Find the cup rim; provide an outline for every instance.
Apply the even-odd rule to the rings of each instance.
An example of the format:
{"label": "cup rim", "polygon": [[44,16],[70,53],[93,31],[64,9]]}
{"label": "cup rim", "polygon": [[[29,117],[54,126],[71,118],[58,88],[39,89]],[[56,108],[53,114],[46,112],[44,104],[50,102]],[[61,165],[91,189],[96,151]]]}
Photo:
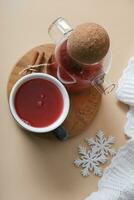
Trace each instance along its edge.
{"label": "cup rim", "polygon": [[[29,131],[39,133],[46,133],[51,131],[55,129],[61,125],[63,123],[67,116],[69,111],[70,103],[69,96],[66,89],[62,83],[54,77],[48,74],[38,73],[33,73],[24,76],[17,81],[14,85],[10,93],[9,100],[9,108],[12,115],[17,123],[23,128]],[[57,86],[60,91],[62,95],[63,99],[63,108],[62,112],[58,118],[55,122],[45,127],[34,127],[27,124],[20,118],[16,111],[14,103],[14,100],[16,93],[20,87],[21,85],[30,80],[34,79],[36,78],[40,78],[51,81],[51,82]]]}

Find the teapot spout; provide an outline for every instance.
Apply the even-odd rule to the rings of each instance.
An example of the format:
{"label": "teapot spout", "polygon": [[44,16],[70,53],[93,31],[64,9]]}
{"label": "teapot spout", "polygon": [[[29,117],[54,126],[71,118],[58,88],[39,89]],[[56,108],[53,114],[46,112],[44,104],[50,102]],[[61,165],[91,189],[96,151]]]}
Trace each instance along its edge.
{"label": "teapot spout", "polygon": [[48,33],[50,37],[55,44],[57,44],[65,37],[73,31],[73,29],[65,19],[61,17],[58,18],[52,22],[53,23],[49,26],[48,31]]}

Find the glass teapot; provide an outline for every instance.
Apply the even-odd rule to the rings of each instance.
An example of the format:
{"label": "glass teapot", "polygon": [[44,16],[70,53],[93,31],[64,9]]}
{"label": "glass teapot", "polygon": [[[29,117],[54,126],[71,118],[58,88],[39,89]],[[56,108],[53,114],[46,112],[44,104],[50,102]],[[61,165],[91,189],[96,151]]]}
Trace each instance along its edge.
{"label": "glass teapot", "polygon": [[111,66],[111,56],[110,49],[104,58],[99,61],[100,62],[90,64],[86,63],[82,63],[75,59],[71,56],[67,47],[67,45],[68,39],[73,30],[73,29],[65,19],[60,17],[60,18],[56,19],[49,27],[48,32],[50,37],[56,46],[55,49],[54,55],[52,55],[48,61],[48,70],[47,68],[48,73],[54,76],[60,80],[65,86],[69,92],[79,92],[85,89],[90,87],[91,85],[95,87],[100,93],[107,94],[111,92],[114,88],[116,84],[112,84],[105,81],[105,76],[108,72]]}

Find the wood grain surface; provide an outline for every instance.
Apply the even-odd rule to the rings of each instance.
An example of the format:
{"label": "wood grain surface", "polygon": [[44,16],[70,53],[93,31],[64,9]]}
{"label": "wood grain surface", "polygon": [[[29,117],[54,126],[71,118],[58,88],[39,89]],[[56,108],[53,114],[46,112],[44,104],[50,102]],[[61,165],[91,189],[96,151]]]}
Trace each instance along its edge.
{"label": "wood grain surface", "polygon": [[[94,87],[90,87],[90,88],[86,90],[83,92],[75,94],[70,94],[70,102],[71,102],[69,114],[64,123],[64,126],[68,132],[70,137],[75,135],[82,134],[89,127],[97,112],[98,111],[101,100],[101,96],[98,92]],[[7,94],[9,98],[10,92],[11,90],[16,81],[22,77],[24,75],[18,74],[30,64],[32,64],[32,60],[35,53],[37,51],[41,53],[44,52],[45,57],[45,61],[47,61],[53,53],[54,51],[54,45],[50,44],[44,44],[46,45],[41,45],[34,48],[24,55],[15,65],[9,77],[8,83],[7,86]]]}

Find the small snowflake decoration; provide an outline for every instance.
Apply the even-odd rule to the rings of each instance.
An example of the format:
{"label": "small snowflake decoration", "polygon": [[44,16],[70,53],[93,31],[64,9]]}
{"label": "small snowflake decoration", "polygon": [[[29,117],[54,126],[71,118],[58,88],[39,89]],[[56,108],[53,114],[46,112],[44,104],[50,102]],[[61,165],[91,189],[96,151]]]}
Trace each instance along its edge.
{"label": "small snowflake decoration", "polygon": [[78,151],[80,155],[80,159],[75,160],[74,163],[75,165],[79,167],[81,165],[83,169],[82,169],[81,173],[83,176],[87,176],[91,173],[88,171],[93,171],[95,175],[101,176],[102,174],[102,170],[99,166],[100,163],[104,163],[106,162],[106,158],[104,157],[102,157],[98,154],[97,154],[91,150],[87,150],[85,147],[79,146],[79,150]]}
{"label": "small snowflake decoration", "polygon": [[107,156],[109,155],[114,156],[116,153],[115,149],[112,148],[112,146],[114,143],[115,142],[115,138],[112,136],[108,137],[108,138],[107,140],[102,130],[100,130],[96,133],[96,137],[95,139],[91,138],[90,139],[86,139],[86,141],[90,147],[91,147],[93,151],[101,155],[102,156]]}
{"label": "small snowflake decoration", "polygon": [[89,146],[90,148],[91,149],[87,149],[86,147],[79,146],[78,148],[78,152],[80,156],[78,160],[77,158],[74,162],[74,164],[78,167],[82,167],[81,173],[83,176],[87,176],[90,174],[91,170],[95,175],[102,176],[103,172],[103,171],[99,165],[105,163],[108,159],[108,155],[114,156],[116,153],[116,152],[112,147],[112,146],[114,143],[114,137],[110,136],[107,140],[103,132],[104,131],[99,130],[96,134],[96,138],[94,140],[93,138],[85,140]]}

